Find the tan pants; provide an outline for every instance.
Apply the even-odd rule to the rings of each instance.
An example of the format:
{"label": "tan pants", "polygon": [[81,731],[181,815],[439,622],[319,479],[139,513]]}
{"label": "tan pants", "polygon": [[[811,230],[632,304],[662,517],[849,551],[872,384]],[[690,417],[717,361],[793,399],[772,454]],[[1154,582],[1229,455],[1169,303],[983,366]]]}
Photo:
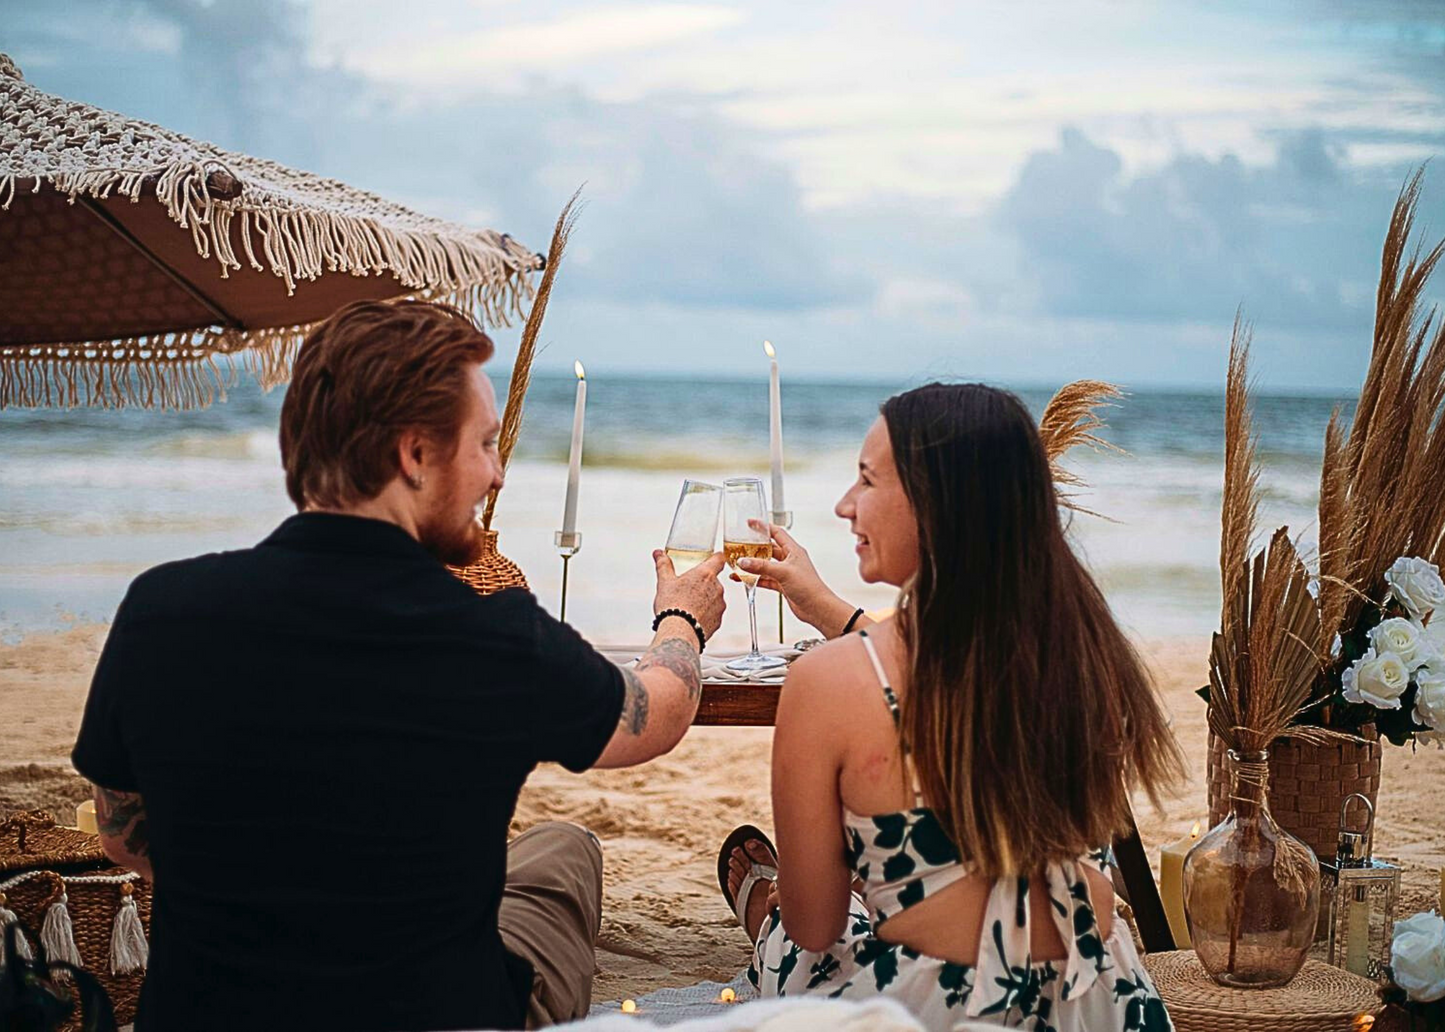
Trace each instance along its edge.
{"label": "tan pants", "polygon": [[498,923],[504,945],[512,953],[529,961],[535,971],[526,1025],[534,1029],[587,1016],[595,967],[595,944],[600,927],[602,886],[602,853],[596,838],[577,824],[547,821],[530,829],[508,843],[506,885],[500,905]]}

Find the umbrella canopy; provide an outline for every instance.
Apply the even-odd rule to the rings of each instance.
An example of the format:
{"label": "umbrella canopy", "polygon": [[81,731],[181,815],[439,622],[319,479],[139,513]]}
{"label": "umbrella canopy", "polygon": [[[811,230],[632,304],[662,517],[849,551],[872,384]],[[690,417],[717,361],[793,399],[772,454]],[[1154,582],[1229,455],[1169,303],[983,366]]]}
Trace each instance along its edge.
{"label": "umbrella canopy", "polygon": [[218,356],[239,355],[265,387],[286,381],[295,351],[310,325],[351,300],[419,296],[456,303],[493,325],[506,322],[532,294],[531,276],[545,260],[503,233],[475,230],[423,215],[344,184],[199,142],[157,126],[44,93],[25,82],[12,60],[0,53],[0,406],[138,405],[180,408],[204,406],[223,393],[233,367]]}

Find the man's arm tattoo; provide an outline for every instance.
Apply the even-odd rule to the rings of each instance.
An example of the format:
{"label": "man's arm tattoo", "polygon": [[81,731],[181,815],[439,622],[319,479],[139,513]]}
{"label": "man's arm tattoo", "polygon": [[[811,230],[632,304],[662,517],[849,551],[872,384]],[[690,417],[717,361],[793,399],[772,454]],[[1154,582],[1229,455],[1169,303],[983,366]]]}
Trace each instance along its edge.
{"label": "man's arm tattoo", "polygon": [[150,847],[146,826],[146,813],[143,799],[140,794],[112,790],[96,785],[95,792],[98,831],[103,835],[115,838],[124,837],[124,849],[134,857],[149,857]]}
{"label": "man's arm tattoo", "polygon": [[660,667],[669,670],[685,685],[690,700],[697,700],[701,691],[701,674],[700,657],[692,644],[680,638],[667,638],[657,644],[646,652],[637,663],[636,670],[640,671],[656,667]]}
{"label": "man's arm tattoo", "polygon": [[649,700],[648,690],[633,670],[623,668],[625,695],[618,724],[635,736],[642,734],[646,726],[648,718]]}

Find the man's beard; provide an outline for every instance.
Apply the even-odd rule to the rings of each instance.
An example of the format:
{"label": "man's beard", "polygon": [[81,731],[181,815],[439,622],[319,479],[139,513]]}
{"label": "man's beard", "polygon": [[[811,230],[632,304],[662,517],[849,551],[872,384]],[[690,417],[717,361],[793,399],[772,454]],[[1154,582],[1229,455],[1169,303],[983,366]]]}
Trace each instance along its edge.
{"label": "man's beard", "polygon": [[484,538],[482,528],[470,509],[463,521],[457,523],[455,515],[457,507],[450,496],[418,525],[418,539],[420,544],[442,563],[452,566],[467,566],[481,558]]}

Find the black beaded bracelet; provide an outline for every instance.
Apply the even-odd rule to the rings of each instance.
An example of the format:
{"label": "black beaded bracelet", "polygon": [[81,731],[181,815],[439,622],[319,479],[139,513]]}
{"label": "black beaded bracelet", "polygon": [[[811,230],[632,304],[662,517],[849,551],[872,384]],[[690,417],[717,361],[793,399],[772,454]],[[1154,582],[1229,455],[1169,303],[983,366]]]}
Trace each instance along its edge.
{"label": "black beaded bracelet", "polygon": [[857,608],[847,622],[840,634],[839,637],[845,636],[852,632],[858,619],[866,613],[863,608]]}
{"label": "black beaded bracelet", "polygon": [[667,608],[656,614],[652,628],[655,633],[664,619],[670,616],[680,617],[689,623],[697,636],[700,652],[704,651],[706,644],[706,637],[698,621],[691,613],[679,608]]}

